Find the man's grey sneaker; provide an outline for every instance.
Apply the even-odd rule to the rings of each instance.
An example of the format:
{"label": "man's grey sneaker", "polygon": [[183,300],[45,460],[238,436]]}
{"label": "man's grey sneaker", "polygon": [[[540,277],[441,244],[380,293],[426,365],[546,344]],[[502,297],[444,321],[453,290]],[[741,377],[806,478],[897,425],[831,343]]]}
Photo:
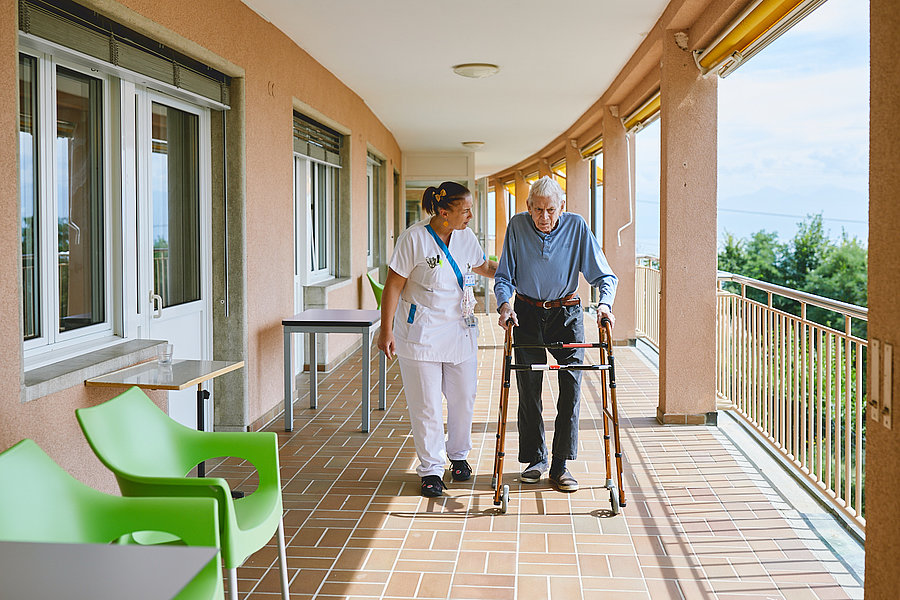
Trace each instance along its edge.
{"label": "man's grey sneaker", "polygon": [[540,464],[534,464],[526,468],[520,475],[520,481],[524,483],[535,483],[539,482],[543,474],[543,471]]}
{"label": "man's grey sneaker", "polygon": [[549,480],[558,490],[566,492],[572,492],[577,491],[579,486],[577,481],[570,473],[567,468],[560,474],[549,474]]}

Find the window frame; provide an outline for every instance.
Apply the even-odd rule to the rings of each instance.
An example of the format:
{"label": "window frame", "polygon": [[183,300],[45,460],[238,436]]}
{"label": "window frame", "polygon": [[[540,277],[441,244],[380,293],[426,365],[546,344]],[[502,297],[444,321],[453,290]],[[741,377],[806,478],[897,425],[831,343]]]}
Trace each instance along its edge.
{"label": "window frame", "polygon": [[[113,209],[113,189],[112,182],[119,167],[113,160],[112,153],[114,134],[113,76],[108,73],[21,43],[18,53],[35,59],[37,71],[37,109],[36,128],[38,157],[33,166],[38,170],[35,212],[41,216],[36,231],[36,265],[40,269],[37,312],[41,326],[40,335],[26,341],[22,332],[23,349],[26,365],[44,354],[106,339],[115,333],[119,312],[113,305],[114,292],[121,283],[121,277],[114,272],[114,251],[113,234],[117,216]],[[56,161],[57,76],[59,67],[100,81],[101,97],[100,106],[102,131],[100,141],[102,148],[99,154],[103,171],[100,184],[104,257],[102,265],[104,287],[102,297],[104,321],[63,333],[59,328],[59,277],[58,228],[52,225],[58,222],[58,183]]]}

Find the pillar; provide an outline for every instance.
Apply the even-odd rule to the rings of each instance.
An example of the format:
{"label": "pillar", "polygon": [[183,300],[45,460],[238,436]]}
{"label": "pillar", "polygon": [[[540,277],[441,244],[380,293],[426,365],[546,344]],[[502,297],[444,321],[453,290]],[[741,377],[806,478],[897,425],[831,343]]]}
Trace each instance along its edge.
{"label": "pillar", "polygon": [[716,219],[717,77],[702,77],[690,53],[676,45],[673,30],[664,33],[661,66],[661,164],[660,249],[661,257],[660,342],[660,369],[658,419],[663,424],[702,424],[715,418],[715,379],[717,239]]}
{"label": "pillar", "polygon": [[[566,145],[566,211],[579,214],[589,222],[590,214],[590,162],[583,159],[574,140],[570,140]],[[590,301],[590,286],[583,276],[579,280],[578,292],[584,306]]]}
{"label": "pillar", "polygon": [[636,339],[635,270],[635,244],[634,199],[630,197],[634,175],[633,153],[629,159],[629,148],[623,123],[619,117],[617,107],[604,107],[602,116],[603,146],[602,162],[604,178],[602,191],[603,195],[602,211],[603,249],[610,266],[619,279],[615,303],[612,309],[616,319],[613,335],[615,341],[630,341]]}
{"label": "pillar", "polygon": [[896,117],[900,104],[900,67],[895,52],[900,46],[896,33],[900,28],[900,5],[894,0],[870,0],[870,93],[869,260],[868,271],[869,341],[878,340],[893,347],[892,378],[885,381],[885,368],[880,369],[881,377],[875,382],[871,376],[875,355],[870,352],[867,366],[870,375],[867,382],[868,400],[873,398],[872,389],[876,384],[891,391],[893,410],[890,429],[877,419],[879,410],[869,405],[866,411],[866,530],[865,599],[876,600],[896,598],[900,583],[900,571],[895,562],[900,553],[900,420],[896,415],[900,401],[900,362],[896,357],[900,348],[900,306],[896,301],[900,263],[900,247],[896,233],[900,223],[900,204],[896,199],[900,183],[900,122]]}
{"label": "pillar", "polygon": [[525,181],[524,176],[521,171],[516,171],[514,180],[515,188],[515,201],[516,213],[526,211],[527,209],[527,205],[526,200],[531,186]]}

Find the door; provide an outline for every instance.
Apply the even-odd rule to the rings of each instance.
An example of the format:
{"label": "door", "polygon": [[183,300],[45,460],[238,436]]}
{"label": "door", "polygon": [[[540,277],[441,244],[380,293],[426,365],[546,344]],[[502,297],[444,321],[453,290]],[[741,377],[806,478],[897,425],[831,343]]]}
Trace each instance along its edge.
{"label": "door", "polygon": [[[304,287],[307,283],[309,274],[309,259],[307,251],[307,229],[310,218],[309,211],[309,162],[302,156],[295,153],[294,158],[294,310],[295,314],[304,311]],[[305,363],[305,336],[295,336],[291,336],[293,363],[293,372],[295,376],[302,371]]]}
{"label": "door", "polygon": [[[209,120],[208,110],[147,91],[137,91],[136,112],[138,160],[138,302],[143,304],[144,326],[141,333],[142,338],[166,340],[174,344],[174,359],[211,359],[210,173]],[[196,388],[169,393],[169,416],[190,427],[197,427]],[[206,410],[208,421],[203,428],[211,430],[211,410]]]}

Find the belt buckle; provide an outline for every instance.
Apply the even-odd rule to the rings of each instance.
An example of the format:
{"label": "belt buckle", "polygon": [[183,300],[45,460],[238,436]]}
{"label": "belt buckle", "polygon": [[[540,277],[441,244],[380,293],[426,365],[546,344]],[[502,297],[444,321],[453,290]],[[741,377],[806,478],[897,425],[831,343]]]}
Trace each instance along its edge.
{"label": "belt buckle", "polygon": [[553,301],[544,301],[541,303],[541,307],[546,310],[547,309],[551,308],[553,307],[548,305]]}

